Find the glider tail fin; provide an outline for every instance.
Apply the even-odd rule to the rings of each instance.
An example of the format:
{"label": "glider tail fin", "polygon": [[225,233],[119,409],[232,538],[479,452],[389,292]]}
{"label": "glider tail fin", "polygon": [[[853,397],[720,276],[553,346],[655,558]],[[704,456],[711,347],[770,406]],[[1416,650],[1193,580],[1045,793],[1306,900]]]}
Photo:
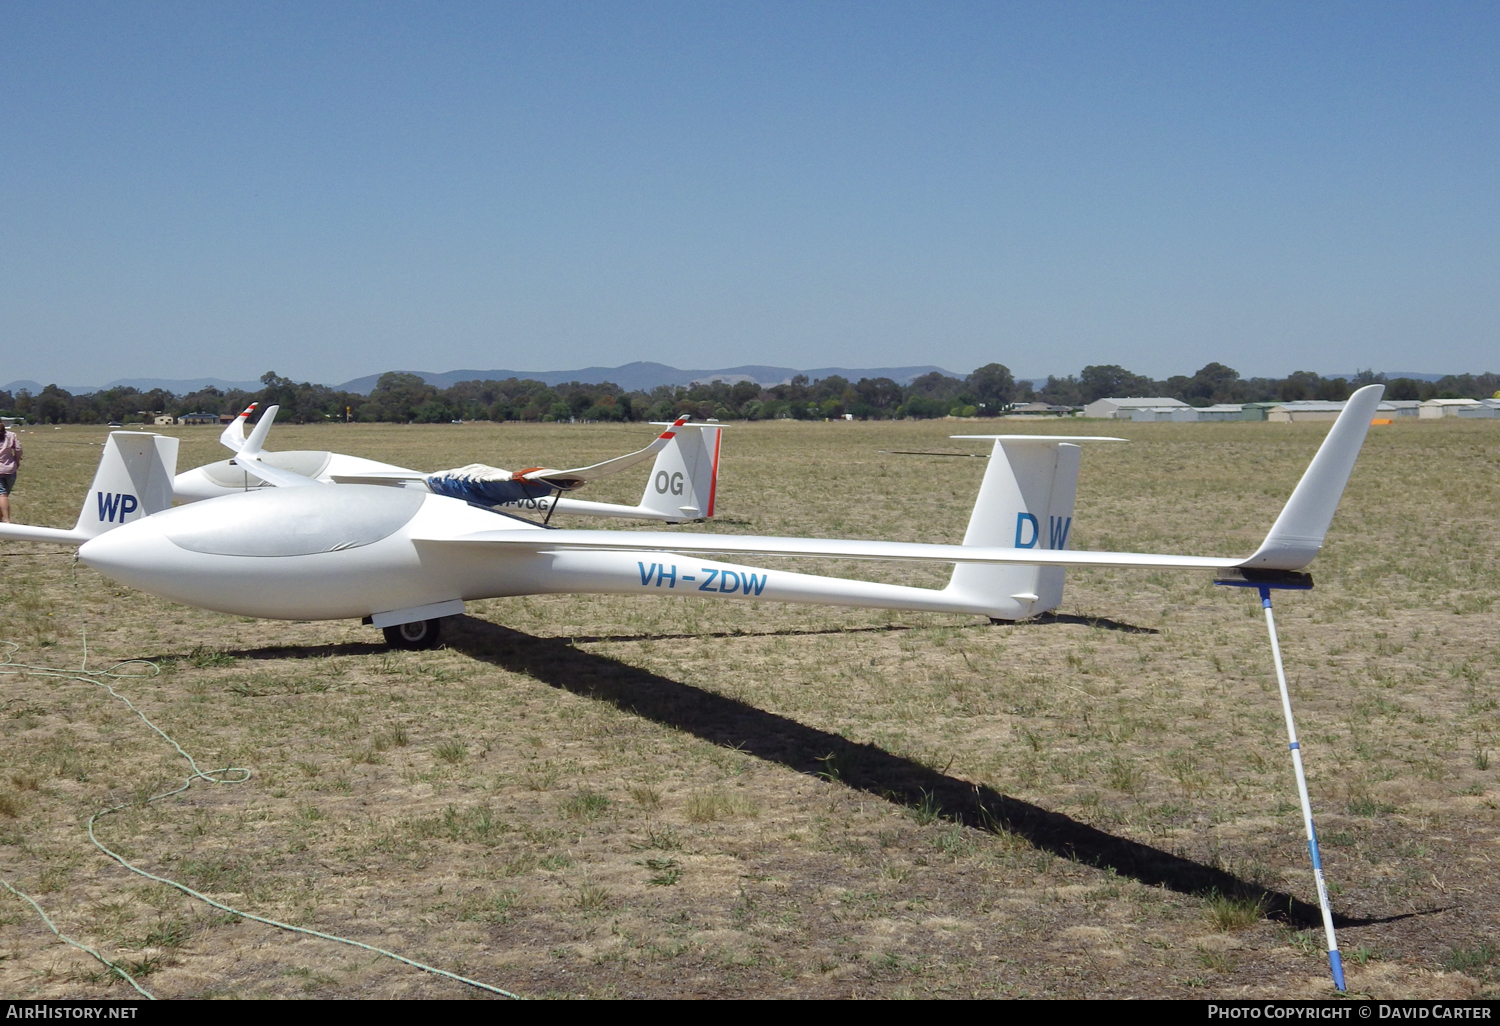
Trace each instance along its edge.
{"label": "glider tail fin", "polygon": [[722,431],[720,425],[689,423],[676,428],[676,435],[656,457],[640,503],[641,510],[673,522],[711,519],[714,512]]}
{"label": "glider tail fin", "polygon": [[[1067,437],[1027,438],[997,436],[962,544],[966,546],[1066,549],[1071,533],[1081,448]],[[990,607],[990,614],[994,619],[1020,620],[1055,608],[1063,600],[1064,568],[1053,566],[959,564],[955,566],[947,591]]]}
{"label": "glider tail fin", "polygon": [[80,539],[92,538],[123,524],[171,507],[179,439],[152,433],[117,431],[108,436],[99,465],[73,532]]}
{"label": "glider tail fin", "polygon": [[1259,549],[1240,566],[1251,568],[1297,570],[1306,567],[1319,552],[1384,392],[1384,386],[1376,384],[1359,388],[1349,399]]}

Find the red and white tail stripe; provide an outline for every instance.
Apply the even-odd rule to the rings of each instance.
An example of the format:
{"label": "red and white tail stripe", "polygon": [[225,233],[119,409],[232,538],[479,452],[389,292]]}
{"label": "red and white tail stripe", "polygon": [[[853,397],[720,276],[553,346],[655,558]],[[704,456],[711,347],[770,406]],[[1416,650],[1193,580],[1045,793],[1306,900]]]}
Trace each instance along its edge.
{"label": "red and white tail stripe", "polygon": [[677,429],[683,426],[691,417],[691,415],[684,415],[676,420],[668,429],[658,436],[660,439],[669,440],[675,437]]}
{"label": "red and white tail stripe", "polygon": [[723,434],[722,430],[717,430],[716,435],[713,454],[712,471],[706,510],[706,518],[712,518],[714,514],[716,492],[720,452]]}

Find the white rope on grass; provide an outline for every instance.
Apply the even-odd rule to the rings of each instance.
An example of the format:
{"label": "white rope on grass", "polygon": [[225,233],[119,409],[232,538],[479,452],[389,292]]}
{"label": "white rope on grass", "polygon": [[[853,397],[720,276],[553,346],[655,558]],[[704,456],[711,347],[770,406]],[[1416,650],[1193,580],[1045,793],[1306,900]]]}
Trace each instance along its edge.
{"label": "white rope on grass", "polygon": [[[82,617],[83,605],[79,594],[83,659],[78,671],[13,662],[19,644],[4,640],[9,650],[0,661],[0,675],[35,675],[99,686],[124,705],[186,760],[192,771],[182,785],[146,799],[143,806],[186,792],[198,779],[215,784],[245,783],[252,777],[250,769],[232,766],[203,772],[189,753],[112,686],[110,680],[143,679],[159,675],[158,665],[147,660],[124,660],[104,670],[89,670],[86,624]],[[95,832],[96,822],[131,805],[126,803],[96,811],[87,822],[89,839],[103,854],[134,874],[175,889],[210,906],[243,919],[369,951],[423,971],[508,998],[521,1000],[515,993],[359,941],[274,920],[225,905],[180,882],[145,871],[102,843]],[[153,999],[128,973],[90,948],[62,935],[36,902],[0,878],[5,888],[32,905],[52,932],[64,942],[85,951],[126,979],[136,990]],[[131,665],[145,666],[148,672],[120,672]],[[73,585],[77,594],[77,558],[73,562]]]}

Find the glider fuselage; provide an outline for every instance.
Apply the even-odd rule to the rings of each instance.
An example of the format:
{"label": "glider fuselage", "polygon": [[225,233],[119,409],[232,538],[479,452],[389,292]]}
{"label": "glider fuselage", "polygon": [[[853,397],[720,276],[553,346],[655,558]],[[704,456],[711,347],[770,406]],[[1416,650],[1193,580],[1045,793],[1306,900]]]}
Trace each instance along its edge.
{"label": "glider fuselage", "polygon": [[177,507],[124,525],[83,544],[78,558],[114,581],[185,604],[234,614],[274,619],[310,620],[356,618],[453,601],[548,593],[601,593],[709,597],[942,611],[997,615],[994,606],[944,591],[764,569],[669,552],[515,550],[442,541],[495,530],[543,531],[536,525],[418,490],[372,485],[257,490]]}

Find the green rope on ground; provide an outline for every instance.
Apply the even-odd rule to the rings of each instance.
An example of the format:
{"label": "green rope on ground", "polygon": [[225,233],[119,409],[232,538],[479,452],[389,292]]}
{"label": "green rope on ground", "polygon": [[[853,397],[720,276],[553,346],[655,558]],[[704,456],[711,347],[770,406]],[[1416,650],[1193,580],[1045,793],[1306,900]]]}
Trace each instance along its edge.
{"label": "green rope on ground", "polygon": [[87,953],[129,982],[134,989],[150,1000],[156,1000],[155,996],[145,989],[123,968],[112,962],[97,951],[61,933],[37,902],[28,895],[20,891],[1,878],[0,885],[32,906],[48,928],[63,942]]}
{"label": "green rope on ground", "polygon": [[[186,792],[198,779],[215,784],[244,783],[252,777],[250,769],[230,766],[203,772],[189,753],[112,686],[110,680],[145,679],[159,675],[159,668],[151,661],[134,659],[117,663],[104,670],[89,670],[86,622],[82,618],[83,604],[77,581],[77,558],[73,562],[73,583],[79,603],[83,652],[81,667],[76,671],[13,662],[19,644],[3,641],[9,650],[0,662],[0,675],[32,675],[79,682],[102,688],[134,713],[148,727],[174,748],[192,769],[182,785],[146,799],[145,805]],[[131,806],[127,803],[99,810],[87,821],[89,839],[102,853],[132,873],[170,887],[228,914],[288,931],[327,940],[365,950],[442,977],[518,1001],[520,996],[498,987],[404,957],[396,953],[355,940],[289,924],[236,909],[215,900],[179,882],[152,874],[134,865],[100,841],[94,827],[100,819]],[[5,888],[30,903],[51,930],[64,942],[85,951],[126,979],[136,990],[153,999],[128,973],[95,951],[61,934],[36,902],[0,878]],[[147,672],[122,672],[123,668],[137,665],[145,667]]]}

